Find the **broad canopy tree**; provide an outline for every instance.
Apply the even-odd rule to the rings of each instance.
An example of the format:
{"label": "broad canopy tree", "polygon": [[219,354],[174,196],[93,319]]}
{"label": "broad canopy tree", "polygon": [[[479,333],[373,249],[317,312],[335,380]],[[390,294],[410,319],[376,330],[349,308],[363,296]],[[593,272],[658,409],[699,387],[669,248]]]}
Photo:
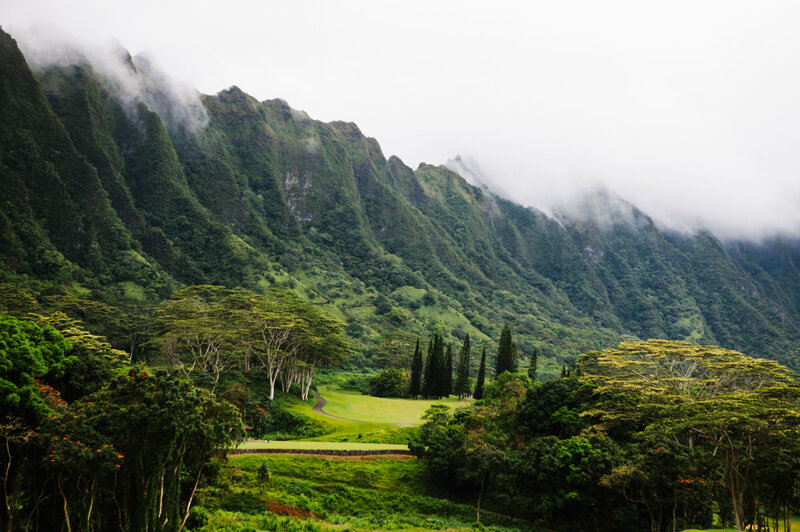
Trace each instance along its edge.
{"label": "broad canopy tree", "polygon": [[206,382],[211,390],[215,389],[222,373],[235,367],[247,372],[257,370],[263,371],[268,381],[272,401],[279,378],[287,393],[294,382],[300,383],[302,399],[308,397],[314,373],[318,367],[343,361],[349,350],[343,331],[343,324],[287,290],[273,289],[264,294],[257,294],[244,290],[205,285],[188,287],[175,292],[174,297],[155,313],[160,328],[159,347],[173,367],[200,383]]}
{"label": "broad canopy tree", "polygon": [[698,447],[705,448],[718,466],[720,485],[724,486],[737,529],[743,530],[746,524],[747,494],[752,494],[758,457],[762,453],[782,448],[775,442],[800,439],[800,388],[790,371],[776,362],[748,357],[740,353],[713,346],[702,346],[680,341],[650,340],[646,342],[625,342],[613,350],[586,353],[581,362],[584,379],[597,385],[596,393],[599,399],[596,409],[586,412],[614,435],[623,426],[633,427],[638,439],[654,439],[666,435],[690,451]]}

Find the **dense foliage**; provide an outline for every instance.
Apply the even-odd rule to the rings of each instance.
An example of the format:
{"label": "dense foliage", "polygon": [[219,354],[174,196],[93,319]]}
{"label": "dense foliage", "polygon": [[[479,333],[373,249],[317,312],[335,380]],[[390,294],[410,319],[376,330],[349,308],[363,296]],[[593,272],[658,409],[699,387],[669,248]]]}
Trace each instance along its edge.
{"label": "dense foliage", "polygon": [[434,478],[446,485],[457,485],[480,501],[486,491],[493,502],[558,530],[666,530],[710,526],[715,513],[719,523],[742,530],[751,523],[776,525],[800,508],[800,386],[793,374],[775,362],[747,357],[738,352],[683,342],[655,341],[622,343],[618,349],[586,353],[577,369],[578,376],[533,383],[524,375],[505,372],[488,387],[484,403],[453,412],[440,405],[430,409],[418,436],[409,447],[427,463]]}
{"label": "dense foliage", "polygon": [[[69,344],[53,327],[0,316],[0,378],[4,392],[0,414],[2,511],[0,525],[9,531],[31,527],[42,530],[110,530],[181,530],[187,518],[204,466],[210,456],[242,437],[241,419],[235,408],[187,382],[163,373],[153,375],[141,367],[128,368],[123,359],[108,359],[103,352]],[[71,390],[66,400],[58,388]]]}
{"label": "dense foliage", "polygon": [[274,398],[279,378],[284,392],[289,392],[293,383],[299,383],[301,399],[308,399],[315,371],[320,367],[342,364],[350,349],[343,335],[343,324],[286,290],[272,289],[261,295],[241,289],[233,290],[218,286],[202,285],[179,290],[156,312],[159,346],[171,367],[179,369],[187,378],[199,373],[195,380],[208,385],[213,392],[222,376],[233,371],[261,373],[269,383],[269,400]]}

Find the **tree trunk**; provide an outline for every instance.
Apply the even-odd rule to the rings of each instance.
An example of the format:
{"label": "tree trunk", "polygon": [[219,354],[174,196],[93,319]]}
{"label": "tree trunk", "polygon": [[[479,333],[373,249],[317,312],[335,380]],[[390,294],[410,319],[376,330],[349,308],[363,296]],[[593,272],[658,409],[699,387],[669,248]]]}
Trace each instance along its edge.
{"label": "tree trunk", "polygon": [[96,476],[93,476],[91,485],[89,489],[90,497],[89,505],[88,510],[86,514],[86,528],[87,532],[90,530],[90,522],[93,509],[94,505],[94,489],[96,478]]}
{"label": "tree trunk", "polygon": [[165,473],[162,469],[161,477],[159,495],[158,508],[157,517],[160,518],[162,514],[163,506],[164,484],[165,477]]}
{"label": "tree trunk", "polygon": [[303,401],[308,400],[310,389],[313,379],[314,371],[314,367],[311,367],[307,372],[305,376],[305,382],[303,388],[301,397]]}
{"label": "tree trunk", "polygon": [[65,522],[67,532],[71,532],[71,528],[69,516],[68,501],[67,497],[63,490],[62,481],[62,477],[61,473],[59,473],[57,482],[59,490],[62,496],[63,502],[63,506]]}
{"label": "tree trunk", "polygon": [[677,490],[674,490],[673,497],[674,498],[673,505],[672,517],[673,519],[673,532],[677,532],[677,521],[676,514],[678,499]]}
{"label": "tree trunk", "polygon": [[[6,532],[12,532],[13,528],[13,517],[12,506],[9,497],[9,480],[11,477],[12,461],[12,457],[9,440],[9,435],[6,433],[4,445],[7,457],[7,461],[5,465],[5,469],[3,477],[3,485],[4,511],[6,518]],[[16,482],[12,482],[13,485]]]}
{"label": "tree trunk", "polygon": [[481,479],[481,483],[478,500],[477,501],[477,518],[476,520],[479,524],[480,520],[480,511],[481,513],[480,504],[486,476],[484,475]]}
{"label": "tree trunk", "polygon": [[205,463],[205,456],[200,464],[194,485],[193,486],[186,508],[184,516],[178,529],[179,532],[184,528],[185,523],[188,519],[190,510],[194,495],[195,495],[202,473],[203,467]]}

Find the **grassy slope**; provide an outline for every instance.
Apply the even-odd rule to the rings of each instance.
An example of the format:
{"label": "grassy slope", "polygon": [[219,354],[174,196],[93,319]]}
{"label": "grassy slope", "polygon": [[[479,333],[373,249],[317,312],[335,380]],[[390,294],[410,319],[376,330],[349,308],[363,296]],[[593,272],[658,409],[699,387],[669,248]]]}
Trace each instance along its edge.
{"label": "grassy slope", "polygon": [[325,387],[319,387],[320,395],[328,402],[322,409],[326,413],[340,417],[365,422],[398,425],[412,425],[419,424],[424,413],[433,404],[442,403],[454,408],[467,405],[471,402],[467,400],[462,401],[452,398],[437,400],[413,400],[393,398],[380,398],[362,395],[357,392],[336,390]]}
{"label": "grassy slope", "polygon": [[[423,464],[416,460],[343,461],[312,457],[271,456],[234,457],[223,470],[222,483],[202,490],[198,502],[208,514],[208,524],[200,530],[248,530],[248,526],[263,530],[288,530],[303,531],[347,529],[355,531],[392,530],[471,530],[475,515],[474,506],[449,500],[431,488],[427,481]],[[503,531],[521,530],[507,519],[485,514],[481,517],[488,530]],[[262,486],[258,480],[257,469],[265,461],[272,475],[270,481]],[[271,511],[295,517],[275,518]]]}
{"label": "grassy slope", "polygon": [[361,395],[357,392],[351,392],[333,389],[326,386],[320,386],[321,395],[328,401],[324,409],[325,412],[355,420],[338,419],[318,414],[312,410],[316,400],[312,398],[305,402],[294,402],[289,408],[292,412],[305,416],[330,428],[330,432],[324,435],[306,439],[307,441],[326,442],[346,442],[400,444],[404,445],[416,430],[415,426],[397,426],[419,424],[422,414],[432,403],[443,403],[453,408],[465,405],[470,401],[459,401],[453,398],[439,401],[423,400],[387,399]]}

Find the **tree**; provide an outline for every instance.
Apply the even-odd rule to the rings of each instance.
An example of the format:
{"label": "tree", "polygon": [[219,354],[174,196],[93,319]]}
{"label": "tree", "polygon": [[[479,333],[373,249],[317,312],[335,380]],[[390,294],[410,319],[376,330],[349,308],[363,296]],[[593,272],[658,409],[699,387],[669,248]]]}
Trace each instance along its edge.
{"label": "tree", "polygon": [[506,371],[513,373],[516,372],[516,348],[514,344],[509,326],[506,323],[503,327],[498,345],[496,364],[496,370],[495,375],[497,376]]}
{"label": "tree", "polygon": [[510,450],[507,454],[510,483],[530,500],[531,509],[538,518],[551,523],[558,522],[570,525],[561,528],[573,530],[639,530],[635,523],[620,521],[620,517],[613,515],[618,510],[617,503],[621,497],[617,498],[614,491],[599,482],[622,462],[616,446],[608,438],[593,435],[588,437],[576,436],[560,440],[552,436],[537,438],[522,448]]}
{"label": "tree", "polygon": [[[44,392],[51,389],[46,383],[61,377],[76,361],[76,357],[68,355],[72,345],[50,325],[41,327],[29,321],[25,321],[9,316],[0,316],[0,442],[2,446],[0,457],[0,495],[2,499],[2,512],[0,522],[9,531],[13,529],[13,522],[19,507],[17,503],[20,497],[20,479],[24,477],[26,458],[32,451],[34,444],[34,429],[54,411]],[[59,396],[53,394],[53,403],[61,401]]]}
{"label": "tree", "polygon": [[478,400],[483,399],[484,393],[484,387],[486,364],[486,349],[484,345],[483,349],[481,359],[477,376],[475,389],[473,395],[474,399]]}
{"label": "tree", "polygon": [[308,398],[315,370],[319,367],[334,365],[343,362],[349,352],[349,346],[343,333],[344,325],[339,321],[326,315],[317,308],[307,304],[300,315],[303,325],[302,332],[297,340],[298,344],[296,362],[296,374],[301,386],[301,398],[305,402]]}
{"label": "tree", "polygon": [[0,316],[0,408],[0,421],[4,421],[12,417],[20,418],[31,424],[35,424],[48,414],[49,409],[38,393],[39,386],[37,379],[53,380],[58,378],[76,362],[76,358],[67,354],[73,346],[51,326],[47,325],[41,327],[29,321],[25,321],[9,316]]}
{"label": "tree", "polygon": [[105,388],[61,408],[43,424],[41,431],[47,459],[38,474],[53,481],[41,487],[38,517],[40,529],[58,529],[61,522],[84,522],[76,528],[89,529],[88,523],[96,523],[99,530],[163,530],[180,531],[187,520],[204,466],[213,453],[225,450],[244,436],[240,416],[230,404],[217,401],[211,393],[163,372],[151,376],[142,368],[134,368],[125,375],[120,375]]}
{"label": "tree", "polygon": [[528,369],[528,375],[531,380],[535,382],[536,378],[538,359],[538,349],[534,347],[532,351],[529,368]]}
{"label": "tree", "polygon": [[453,365],[452,344],[448,344],[446,351],[444,368],[441,383],[441,388],[440,392],[443,397],[448,397],[452,391],[453,378],[452,380],[453,372]]}
{"label": "tree", "polygon": [[415,399],[421,394],[422,375],[423,367],[422,355],[419,343],[419,339],[417,339],[411,367],[411,373],[409,391],[409,396]]}
{"label": "tree", "polygon": [[414,455],[425,459],[427,467],[438,481],[445,483],[458,481],[458,472],[463,469],[465,458],[466,432],[462,423],[452,423],[453,417],[450,408],[443,404],[433,404],[425,413],[422,418],[424,422],[417,433],[409,443],[409,448]]}
{"label": "tree", "polygon": [[611,434],[623,427],[638,433],[638,438],[654,438],[659,435],[668,435],[689,449],[703,447],[716,464],[738,529],[743,530],[748,496],[755,497],[753,479],[756,474],[756,457],[768,449],[776,450],[776,440],[800,439],[800,389],[788,369],[775,362],[747,357],[740,353],[713,346],[702,346],[680,341],[650,340],[646,342],[623,342],[617,349],[587,353],[581,360],[582,379],[597,383],[598,407],[594,413]]}
{"label": "tree", "polygon": [[429,346],[429,352],[424,375],[423,395],[428,398],[441,397],[444,393],[444,389],[446,385],[445,378],[446,363],[444,355],[443,338],[440,333],[436,332]]}
{"label": "tree", "polygon": [[307,399],[316,368],[340,362],[347,356],[349,349],[343,333],[344,325],[287,290],[273,289],[264,294],[257,294],[243,290],[232,290],[216,286],[193,286],[176,292],[173,300],[168,301],[156,314],[161,331],[158,343],[173,367],[178,369],[186,376],[205,384],[213,391],[223,373],[237,368],[243,371],[264,370],[269,384],[269,399],[273,400],[277,381],[282,381],[284,391],[288,392],[293,383],[299,382],[301,390],[301,398]]}
{"label": "tree", "polygon": [[285,375],[285,391],[288,391],[291,381],[289,376],[294,377],[293,359],[301,347],[300,337],[305,326],[300,316],[308,308],[308,304],[300,300],[296,295],[284,290],[272,290],[266,295],[249,294],[247,306],[246,355],[244,359],[245,371],[255,367],[265,371],[269,385],[269,400],[273,401],[277,380]]}
{"label": "tree", "polygon": [[[70,333],[81,342],[73,346],[51,327],[4,317],[0,318],[0,388],[4,402],[0,411],[0,528],[16,531],[14,519],[18,513],[27,517],[30,528],[37,530],[180,530],[185,523],[206,461],[213,454],[243,437],[240,416],[230,404],[217,401],[211,393],[163,373],[153,376],[140,367],[121,375],[106,363],[107,343],[103,338],[82,336],[77,330]],[[69,388],[69,402],[63,399],[53,384]]]}
{"label": "tree", "polygon": [[468,394],[470,365],[470,338],[469,333],[467,333],[459,353],[457,373],[454,389],[454,393],[461,399]]}
{"label": "tree", "polygon": [[177,368],[187,378],[194,377],[197,372],[204,376],[210,376],[209,389],[214,390],[222,373],[236,364],[242,345],[237,339],[241,336],[244,312],[239,303],[241,292],[236,291],[217,286],[204,285],[189,287],[176,291],[172,300],[167,301],[156,313],[157,322],[160,329],[158,344],[173,368]]}
{"label": "tree", "polygon": [[378,397],[402,397],[407,380],[407,374],[402,370],[395,368],[389,368],[381,372],[371,380],[369,386],[371,395]]}
{"label": "tree", "polygon": [[428,398],[432,396],[432,392],[435,380],[434,375],[434,359],[435,357],[433,348],[434,344],[434,340],[430,338],[425,363],[423,378],[422,390],[421,390],[423,397]]}

